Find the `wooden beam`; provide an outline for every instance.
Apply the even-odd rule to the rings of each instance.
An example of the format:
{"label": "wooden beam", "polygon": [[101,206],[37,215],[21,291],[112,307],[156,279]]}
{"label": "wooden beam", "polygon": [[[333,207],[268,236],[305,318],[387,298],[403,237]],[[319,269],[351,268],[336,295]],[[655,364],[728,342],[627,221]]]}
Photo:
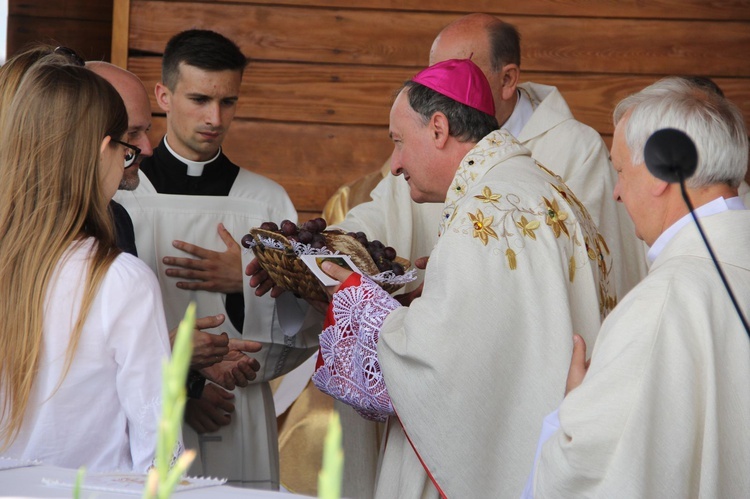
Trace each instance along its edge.
{"label": "wooden beam", "polygon": [[[427,4],[422,0],[274,0],[274,4],[280,5],[314,7],[328,7],[350,9],[408,11],[452,12],[456,17],[473,12],[481,12],[501,16],[508,15],[566,16],[601,18],[641,18],[713,20],[750,20],[750,0],[648,0],[553,0],[475,0],[459,2],[455,0],[432,0]],[[230,0],[234,3],[255,4],[268,4],[268,0]],[[223,4],[228,0],[201,0],[205,3]]]}
{"label": "wooden beam", "polygon": [[[132,15],[140,20],[131,30],[130,48],[159,54],[170,37],[179,31],[194,27],[217,30],[236,41],[247,56],[261,60],[312,62],[336,64],[418,67],[426,64],[429,49],[436,34],[456,16],[440,13],[404,12],[394,16],[391,12],[287,7],[270,5],[224,4],[218,10],[216,4],[133,0]],[[507,20],[517,26],[522,35],[522,66],[525,70],[622,74],[685,74],[695,70],[699,62],[701,72],[721,76],[750,76],[750,58],[742,56],[750,45],[750,23],[729,21],[694,21],[650,19],[599,19],[595,22],[587,18],[574,17],[508,16]]]}
{"label": "wooden beam", "polygon": [[114,0],[113,5],[112,34],[111,47],[111,59],[112,63],[120,67],[127,69],[128,57],[128,47],[130,23],[130,0]]}
{"label": "wooden beam", "polygon": [[[415,73],[417,69],[367,66],[356,66],[254,61],[248,67],[244,75],[236,117],[274,122],[289,122],[387,126],[393,97],[403,82]],[[557,86],[567,101],[575,117],[601,133],[612,133],[611,112],[618,101],[659,79],[659,75],[643,76],[522,71],[521,80]],[[153,111],[158,111],[152,90],[160,78],[161,57],[132,57],[129,62],[129,68],[142,79],[149,92]],[[717,77],[709,73],[722,88],[729,99],[739,106],[750,127],[750,86],[747,79]]]}

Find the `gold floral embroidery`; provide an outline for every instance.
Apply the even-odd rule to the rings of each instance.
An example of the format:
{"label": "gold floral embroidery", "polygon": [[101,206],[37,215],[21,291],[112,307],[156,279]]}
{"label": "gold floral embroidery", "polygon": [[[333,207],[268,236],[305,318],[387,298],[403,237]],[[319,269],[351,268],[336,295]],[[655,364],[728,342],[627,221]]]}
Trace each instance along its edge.
{"label": "gold floral embroidery", "polygon": [[477,210],[476,215],[469,213],[468,214],[473,226],[473,237],[478,238],[482,241],[483,245],[487,245],[489,236],[498,239],[497,234],[491,226],[493,222],[494,218],[493,216],[485,217],[481,210]]}
{"label": "gold floral embroidery", "polygon": [[466,192],[467,187],[463,184],[457,181],[456,181],[452,187],[451,188],[457,196],[462,196],[464,192]]}
{"label": "gold floral embroidery", "polygon": [[[443,234],[449,230],[481,240],[486,248],[495,244],[489,238],[494,238],[499,241],[498,256],[504,255],[508,269],[516,270],[519,260],[531,256],[524,254],[529,245],[535,245],[542,239],[553,236],[567,248],[565,257],[568,261],[568,275],[571,280],[583,272],[588,280],[589,265],[598,267],[597,271],[602,319],[618,300],[610,290],[611,259],[607,246],[583,205],[558,176],[537,163],[538,167],[547,175],[552,195],[540,195],[531,205],[527,197],[506,191],[498,184],[475,185],[490,169],[494,168],[505,158],[520,150],[517,141],[505,131],[498,130],[480,142],[462,162],[448,191],[439,233]],[[545,221],[550,230],[541,228]],[[472,207],[461,206],[467,201]],[[564,232],[568,238],[559,237]]]}
{"label": "gold floral embroidery", "polygon": [[506,257],[508,261],[509,268],[514,271],[517,267],[516,255],[515,251],[509,248],[506,251]]}
{"label": "gold floral embroidery", "polygon": [[502,196],[501,194],[494,194],[488,186],[484,186],[481,195],[473,196],[477,199],[485,203],[489,203],[494,204],[498,202]]}
{"label": "gold floral embroidery", "polygon": [[547,212],[545,222],[551,227],[556,238],[559,238],[560,234],[564,232],[569,238],[570,236],[569,232],[564,222],[568,217],[567,213],[559,209],[557,200],[550,201],[545,197],[543,197]]}
{"label": "gold floral embroidery", "polygon": [[575,275],[576,271],[576,266],[575,257],[574,255],[570,257],[569,262],[569,278],[570,282],[574,282]]}
{"label": "gold floral embroidery", "polygon": [[534,230],[540,227],[540,222],[537,220],[528,221],[525,216],[521,216],[521,220],[515,223],[521,230],[523,235],[528,237],[536,241],[536,235],[534,232]]}
{"label": "gold floral embroidery", "polygon": [[597,234],[597,238],[599,243],[603,246],[604,249],[609,255],[610,251],[607,244],[605,239],[601,234]]}
{"label": "gold floral embroidery", "polygon": [[597,259],[597,255],[595,250],[590,246],[588,237],[586,237],[585,240],[585,246],[587,253],[588,256],[590,260],[595,260]]}

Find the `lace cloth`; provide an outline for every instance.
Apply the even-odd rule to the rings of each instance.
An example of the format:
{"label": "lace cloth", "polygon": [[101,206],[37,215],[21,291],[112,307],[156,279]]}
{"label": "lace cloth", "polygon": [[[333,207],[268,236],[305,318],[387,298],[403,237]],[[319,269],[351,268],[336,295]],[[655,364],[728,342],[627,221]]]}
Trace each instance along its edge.
{"label": "lace cloth", "polygon": [[382,422],[395,413],[383,377],[377,356],[377,344],[381,327],[387,316],[401,305],[379,286],[368,278],[354,273],[333,296],[320,339],[320,350],[317,369],[312,378],[315,385],[323,392],[351,406],[364,418]]}

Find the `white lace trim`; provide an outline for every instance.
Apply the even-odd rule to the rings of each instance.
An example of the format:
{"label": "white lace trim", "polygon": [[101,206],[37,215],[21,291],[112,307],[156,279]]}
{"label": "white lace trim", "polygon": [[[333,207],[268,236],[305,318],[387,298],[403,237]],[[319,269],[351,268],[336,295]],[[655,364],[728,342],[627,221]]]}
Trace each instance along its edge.
{"label": "white lace trim", "polygon": [[[393,285],[404,285],[417,279],[417,269],[411,268],[399,276],[390,270],[369,276],[372,279],[382,285],[390,284]],[[297,256],[306,255],[337,255],[342,254],[338,251],[332,251],[324,246],[321,248],[314,248],[309,244],[304,244],[297,241],[291,242],[292,249]],[[283,243],[273,238],[267,237],[259,236],[260,241],[264,247],[283,251],[287,248]],[[254,239],[249,243],[249,247],[243,250],[247,253],[258,244]]]}
{"label": "white lace trim", "polygon": [[389,294],[368,278],[362,277],[360,286],[350,286],[340,290],[333,295],[331,307],[335,323],[325,328],[320,337],[320,348],[323,365],[314,373],[312,380],[321,391],[352,406],[359,414],[367,419],[384,422],[388,416],[395,414],[380,368],[376,349],[380,330],[385,319],[389,313],[401,305]]}

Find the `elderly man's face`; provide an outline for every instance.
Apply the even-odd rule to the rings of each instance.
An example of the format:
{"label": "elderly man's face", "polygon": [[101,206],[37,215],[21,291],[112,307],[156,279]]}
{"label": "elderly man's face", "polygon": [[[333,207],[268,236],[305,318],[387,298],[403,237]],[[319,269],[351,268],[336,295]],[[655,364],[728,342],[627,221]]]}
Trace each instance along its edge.
{"label": "elderly man's face", "polygon": [[128,115],[128,129],[124,141],[141,149],[141,153],[133,164],[124,170],[119,188],[123,190],[135,190],[139,184],[138,170],[143,157],[151,157],[153,150],[147,134],[151,127],[151,111],[148,96],[140,81],[121,86],[118,90],[124,102]]}
{"label": "elderly man's face", "polygon": [[615,200],[623,203],[635,226],[636,235],[650,246],[659,235],[659,225],[655,223],[659,218],[655,198],[651,195],[654,184],[657,179],[650,174],[645,164],[633,165],[631,151],[627,145],[625,137],[628,115],[616,125],[611,152],[611,158],[613,167],[617,173],[617,181],[613,194]]}
{"label": "elderly man's face", "polygon": [[441,167],[445,160],[441,160],[439,153],[435,148],[430,125],[422,122],[420,115],[413,110],[409,104],[407,93],[403,89],[396,99],[391,109],[389,134],[394,144],[394,149],[391,159],[391,171],[393,175],[403,175],[409,185],[411,197],[417,203],[432,202],[443,202],[455,172],[455,164],[452,171]]}

